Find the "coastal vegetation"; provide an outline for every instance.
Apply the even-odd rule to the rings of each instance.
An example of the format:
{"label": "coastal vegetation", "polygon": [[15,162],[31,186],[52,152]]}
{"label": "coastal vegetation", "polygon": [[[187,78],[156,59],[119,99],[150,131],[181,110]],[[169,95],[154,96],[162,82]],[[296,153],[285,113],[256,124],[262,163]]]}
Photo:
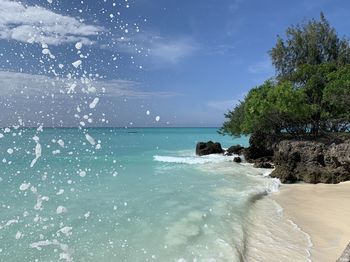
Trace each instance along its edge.
{"label": "coastal vegetation", "polygon": [[348,39],[344,37],[339,37],[336,31],[330,24],[322,12],[319,20],[313,19],[297,25],[288,27],[285,38],[278,36],[276,44],[269,52],[272,63],[276,70],[276,76],[267,80],[260,85],[250,90],[246,97],[235,106],[233,110],[225,114],[226,120],[219,132],[233,136],[238,136],[246,134],[262,133],[270,137],[287,136],[294,138],[308,138],[317,139],[328,134],[342,134],[350,132],[350,47]]}

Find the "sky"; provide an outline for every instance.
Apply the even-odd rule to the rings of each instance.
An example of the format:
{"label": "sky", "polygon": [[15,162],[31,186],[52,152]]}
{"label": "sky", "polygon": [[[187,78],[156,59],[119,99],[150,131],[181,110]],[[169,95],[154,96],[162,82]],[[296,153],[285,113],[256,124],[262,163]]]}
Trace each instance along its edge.
{"label": "sky", "polygon": [[275,74],[267,53],[275,44],[277,35],[283,36],[287,27],[318,16],[322,10],[341,36],[349,36],[350,20],[348,16],[350,9],[350,1],[328,0],[293,1],[281,0],[98,0],[34,0],[20,1],[0,0],[0,126],[22,125],[29,126],[80,126],[161,127],[166,126],[201,127],[220,126],[224,120],[224,114],[246,95],[249,90]]}

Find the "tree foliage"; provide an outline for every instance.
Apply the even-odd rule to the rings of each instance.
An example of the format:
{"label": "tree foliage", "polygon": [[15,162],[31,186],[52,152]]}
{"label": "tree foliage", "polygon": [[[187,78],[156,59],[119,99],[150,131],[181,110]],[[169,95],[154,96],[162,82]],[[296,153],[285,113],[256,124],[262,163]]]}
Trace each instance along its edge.
{"label": "tree foliage", "polygon": [[348,40],[345,38],[339,38],[334,28],[332,28],[322,12],[319,21],[313,19],[305,23],[289,27],[286,32],[286,39],[282,39],[279,35],[277,41],[276,46],[271,49],[270,54],[272,61],[272,63],[275,67],[279,78],[287,79],[294,73],[296,69],[303,65],[318,65],[324,63],[333,63],[342,66],[350,62],[350,49]]}
{"label": "tree foliage", "polygon": [[244,112],[245,106],[245,102],[243,101],[239,101],[239,103],[235,106],[233,110],[225,114],[225,118],[230,120],[225,122],[219,131],[219,133],[223,134],[227,134],[233,136],[239,136],[242,132],[241,125],[243,124],[245,116]]}
{"label": "tree foliage", "polygon": [[309,119],[312,113],[312,110],[306,102],[307,99],[306,95],[302,89],[295,89],[290,82],[276,83],[270,80],[251,90],[243,102],[236,106],[234,110],[225,115],[229,120],[225,122],[221,129],[221,133],[226,133],[234,136],[238,136],[241,134],[250,134],[257,130],[262,130],[269,133],[278,134],[284,129],[288,130],[293,133],[297,133],[299,129],[303,130],[304,126],[302,123],[297,123],[300,118]]}
{"label": "tree foliage", "polygon": [[225,115],[227,120],[221,129],[220,133],[236,136],[243,134],[250,134],[258,130],[269,134],[276,135],[283,133],[288,133],[294,136],[312,135],[316,137],[325,132],[343,132],[350,129],[350,53],[349,42],[344,38],[340,39],[322,13],[319,22],[313,19],[306,23],[288,28],[286,32],[286,40],[278,37],[276,45],[270,52],[272,63],[276,69],[276,77],[266,81],[261,85],[251,90],[243,101]]}
{"label": "tree foliage", "polygon": [[327,123],[330,130],[335,131],[337,130],[342,131],[350,131],[350,69],[350,65],[347,65],[332,73],[327,75],[328,80],[323,93],[323,99],[324,105],[326,109],[323,113],[323,119],[330,119]]}

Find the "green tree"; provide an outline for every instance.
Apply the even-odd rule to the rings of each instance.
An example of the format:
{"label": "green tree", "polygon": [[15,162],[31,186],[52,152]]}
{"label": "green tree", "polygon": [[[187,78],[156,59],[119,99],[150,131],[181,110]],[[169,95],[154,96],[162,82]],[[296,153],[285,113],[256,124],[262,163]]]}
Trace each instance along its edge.
{"label": "green tree", "polygon": [[312,114],[309,119],[309,128],[311,132],[314,136],[317,136],[319,132],[323,129],[325,125],[325,121],[329,121],[323,116],[326,116],[325,111],[329,109],[324,105],[323,97],[323,93],[326,86],[329,80],[328,75],[337,70],[336,64],[327,62],[328,63],[324,63],[315,65],[305,64],[298,67],[289,77],[295,88],[304,90],[307,98],[306,103],[310,106],[310,110],[312,110]]}
{"label": "green tree", "polygon": [[298,68],[303,65],[316,65],[324,63],[333,63],[340,66],[350,63],[350,49],[348,40],[345,38],[339,38],[334,28],[332,28],[322,12],[320,16],[320,21],[313,19],[305,23],[289,27],[286,32],[286,40],[279,36],[278,37],[276,45],[269,52],[272,62],[276,69],[278,79],[289,79]]}
{"label": "green tree", "polygon": [[239,137],[242,133],[242,130],[241,125],[243,124],[244,118],[244,112],[245,102],[243,101],[239,101],[239,103],[235,106],[233,110],[225,114],[225,118],[229,120],[225,122],[224,122],[223,126],[220,128],[219,133],[223,135],[227,134],[235,137]]}
{"label": "green tree", "polygon": [[242,131],[246,134],[252,133],[253,129],[257,129],[265,131],[270,131],[273,129],[270,124],[272,116],[267,114],[269,106],[267,98],[269,91],[273,86],[273,82],[268,80],[263,84],[255,88],[251,89],[247,96],[245,100],[244,116],[244,120],[241,125]]}
{"label": "green tree", "polygon": [[350,65],[348,65],[343,67],[338,70],[331,73],[327,75],[328,81],[325,87],[323,94],[323,104],[326,109],[323,113],[323,118],[327,120],[326,122],[326,126],[329,131],[340,131],[342,132],[347,130],[350,131],[350,69]]}
{"label": "green tree", "polygon": [[319,21],[313,19],[303,24],[289,27],[286,32],[286,39],[278,37],[276,45],[270,52],[272,62],[276,69],[276,77],[251,90],[241,103],[225,115],[227,119],[220,131],[231,135],[250,134],[258,131],[270,135],[278,135],[282,133],[289,133],[295,137],[299,136],[312,135],[315,139],[322,133],[350,130],[350,49],[348,39],[339,37],[322,13]]}
{"label": "green tree", "polygon": [[283,82],[278,84],[269,79],[264,84],[253,89],[249,92],[244,101],[234,108],[234,110],[225,115],[228,120],[224,124],[220,132],[236,136],[242,134],[250,134],[258,130],[263,132],[277,135],[284,131],[289,133],[298,134],[305,132],[306,120],[310,118],[312,111],[306,102],[307,98],[303,89],[294,89],[290,82]]}

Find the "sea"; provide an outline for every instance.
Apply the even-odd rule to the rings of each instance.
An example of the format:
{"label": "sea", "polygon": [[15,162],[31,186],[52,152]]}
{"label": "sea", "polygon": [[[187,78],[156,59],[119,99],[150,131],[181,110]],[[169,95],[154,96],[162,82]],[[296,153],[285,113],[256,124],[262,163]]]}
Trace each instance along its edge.
{"label": "sea", "polygon": [[159,261],[163,262],[266,261],[310,261],[310,251],[312,244],[311,238],[285,215],[282,207],[269,198],[269,194],[276,194],[280,186],[280,181],[269,177],[269,170],[255,168],[246,162],[236,163],[232,161],[234,156],[212,155],[199,157],[195,155],[196,142],[209,140],[220,142],[224,148],[237,144],[248,146],[248,137],[234,138],[218,134],[216,128],[41,128],[36,129],[13,127],[0,129],[0,261],[71,261],[124,262]]}

